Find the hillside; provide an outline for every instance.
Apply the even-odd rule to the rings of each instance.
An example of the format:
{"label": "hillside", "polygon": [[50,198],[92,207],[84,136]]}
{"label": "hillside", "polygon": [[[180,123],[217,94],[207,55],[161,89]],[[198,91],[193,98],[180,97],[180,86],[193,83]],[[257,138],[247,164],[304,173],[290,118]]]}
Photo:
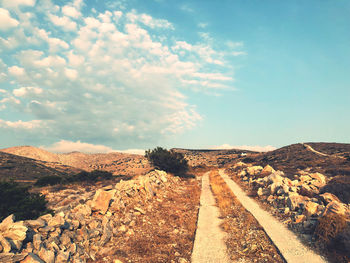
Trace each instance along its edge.
{"label": "hillside", "polygon": [[72,167],[76,170],[80,171],[81,170],[91,171],[96,169],[110,172],[116,175],[120,174],[129,175],[134,175],[146,172],[150,169],[150,167],[147,161],[143,156],[139,155],[114,152],[115,153],[99,154],[89,154],[78,152],[74,152],[62,154],[57,154],[46,151],[42,149],[30,146],[21,146],[19,147],[13,147],[0,150],[0,152],[8,153],[19,156],[31,158],[43,162],[47,166],[56,169],[61,166]]}
{"label": "hillside", "polygon": [[7,180],[12,179],[17,181],[18,180],[32,181],[37,179],[43,176],[50,175],[54,175],[61,176],[75,172],[77,172],[80,170],[60,165],[56,165],[56,168],[51,167],[47,166],[44,162],[24,157],[6,153],[0,151],[0,180]]}

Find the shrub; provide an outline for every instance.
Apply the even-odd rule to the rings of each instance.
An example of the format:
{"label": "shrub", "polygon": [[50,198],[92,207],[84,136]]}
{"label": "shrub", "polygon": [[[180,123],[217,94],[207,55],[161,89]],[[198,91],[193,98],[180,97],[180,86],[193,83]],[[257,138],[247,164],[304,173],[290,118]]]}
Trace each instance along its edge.
{"label": "shrub", "polygon": [[54,185],[62,183],[63,179],[62,177],[56,176],[46,176],[39,178],[34,185],[40,187],[50,185]]}
{"label": "shrub", "polygon": [[47,203],[45,197],[40,194],[34,193],[29,193],[28,187],[21,186],[17,183],[11,182],[0,182],[0,222],[9,215],[14,214],[17,220],[21,220],[34,219],[44,214],[51,212],[53,212],[46,207]]}
{"label": "shrub", "polygon": [[182,154],[177,152],[171,151],[169,151],[160,147],[154,148],[156,149],[146,151],[145,156],[153,166],[157,168],[173,174],[179,176],[185,176],[185,175],[189,168],[188,165],[187,161]]}
{"label": "shrub", "polygon": [[99,181],[112,179],[113,177],[112,173],[105,171],[97,170],[95,170],[90,172],[84,171],[81,172],[72,176],[66,178],[67,181],[70,182],[94,182]]}

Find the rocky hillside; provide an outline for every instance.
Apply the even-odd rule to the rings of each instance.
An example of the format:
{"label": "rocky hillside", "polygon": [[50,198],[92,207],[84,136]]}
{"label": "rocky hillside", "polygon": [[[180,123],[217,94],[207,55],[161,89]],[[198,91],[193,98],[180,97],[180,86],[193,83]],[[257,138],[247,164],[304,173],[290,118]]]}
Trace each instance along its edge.
{"label": "rocky hillside", "polygon": [[339,175],[350,175],[350,159],[345,158],[341,158],[332,155],[328,156],[321,155],[309,150],[305,145],[310,145],[315,149],[326,153],[330,153],[334,152],[334,147],[337,146],[337,155],[346,155],[347,151],[339,152],[350,148],[345,144],[306,143],[308,144],[295,144],[283,147],[270,152],[257,154],[250,154],[246,157],[239,158],[239,160],[263,166],[268,164],[279,170],[283,170],[286,175],[292,179],[295,174],[302,170],[309,168],[311,172],[318,172],[323,174],[328,177],[331,177]]}
{"label": "rocky hillside", "polygon": [[0,225],[0,262],[147,262],[189,262],[194,239],[200,191],[198,181],[194,179],[184,180],[157,170],[129,181],[121,181],[114,185],[74,186],[56,191],[52,188],[42,189],[55,213],[42,216],[38,219],[15,222],[13,216],[9,216]]}
{"label": "rocky hillside", "polygon": [[97,170],[104,170],[112,173],[116,175],[122,174],[133,175],[144,173],[151,169],[146,159],[141,155],[118,153],[119,152],[104,154],[87,154],[79,152],[74,152],[63,154],[57,154],[46,151],[42,149],[30,146],[21,146],[19,147],[14,147],[3,149],[0,151],[20,156],[31,158],[40,161],[45,162],[45,165],[53,168],[62,165],[88,171]]}
{"label": "rocky hillside", "polygon": [[227,169],[235,181],[236,181],[260,201],[281,218],[293,229],[301,235],[305,242],[315,245],[315,239],[317,242],[318,248],[326,251],[333,262],[347,262],[350,258],[350,205],[347,200],[342,200],[343,195],[339,191],[333,192],[328,192],[327,185],[329,180],[325,175],[315,172],[311,172],[311,169],[301,170],[294,175],[292,179],[286,177],[284,171],[276,170],[268,164],[264,167],[239,162]]}
{"label": "rocky hillside", "polygon": [[60,176],[66,175],[78,172],[82,170],[79,169],[59,164],[52,166],[47,165],[47,163],[42,161],[10,154],[4,152],[0,152],[0,180],[6,179],[4,180],[26,181],[34,181],[39,178],[43,176],[53,175]]}

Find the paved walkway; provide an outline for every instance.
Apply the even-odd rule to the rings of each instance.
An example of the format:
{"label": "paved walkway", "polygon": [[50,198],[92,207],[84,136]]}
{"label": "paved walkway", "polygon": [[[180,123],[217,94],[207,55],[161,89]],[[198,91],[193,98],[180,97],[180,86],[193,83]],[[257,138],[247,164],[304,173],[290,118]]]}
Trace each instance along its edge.
{"label": "paved walkway", "polygon": [[202,177],[202,189],[200,201],[200,207],[199,211],[197,227],[191,263],[223,263],[230,262],[228,258],[226,250],[226,246],[224,242],[225,234],[219,226],[223,220],[219,219],[220,213],[215,201],[214,197],[210,188],[209,177],[209,171]]}
{"label": "paved walkway", "polygon": [[322,263],[327,261],[305,246],[301,242],[294,233],[287,229],[287,227],[280,222],[275,218],[267,212],[261,208],[259,206],[253,199],[249,198],[243,190],[232,180],[228,176],[222,169],[218,171],[222,177],[231,190],[244,207],[254,216],[278,249],[284,258],[288,263]]}

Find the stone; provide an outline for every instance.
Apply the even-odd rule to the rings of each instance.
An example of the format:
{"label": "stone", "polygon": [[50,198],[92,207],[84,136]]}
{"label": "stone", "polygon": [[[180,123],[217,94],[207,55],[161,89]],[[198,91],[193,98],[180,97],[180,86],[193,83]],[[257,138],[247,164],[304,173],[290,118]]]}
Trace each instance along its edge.
{"label": "stone", "polygon": [[23,223],[27,226],[34,229],[41,228],[45,226],[46,224],[46,222],[42,219],[38,219],[34,220],[27,220]]}
{"label": "stone", "polygon": [[250,166],[252,167],[247,167],[246,170],[249,175],[254,176],[259,174],[263,169],[263,167],[259,166]]}
{"label": "stone", "polygon": [[55,228],[63,226],[65,224],[64,215],[60,214],[64,212],[62,212],[60,213],[55,215],[55,216],[48,220],[48,222],[47,222],[49,227],[53,227]]}
{"label": "stone", "polygon": [[282,183],[280,182],[275,182],[271,184],[270,183],[269,190],[270,188],[270,192],[273,196],[274,193],[275,195],[278,190],[282,185]]}
{"label": "stone", "polygon": [[188,261],[187,260],[183,258],[179,258],[178,262],[181,263],[188,263]]}
{"label": "stone", "polygon": [[259,177],[264,177],[269,175],[275,172],[275,171],[270,165],[266,165],[261,172],[260,171]]}
{"label": "stone", "polygon": [[27,253],[13,254],[15,253],[1,253],[0,256],[0,262],[9,263],[15,262],[19,262],[23,260],[27,255]]}
{"label": "stone", "polygon": [[249,166],[243,162],[239,161],[241,162],[236,163],[233,167],[234,169],[237,168],[244,168]]}
{"label": "stone", "polygon": [[45,214],[47,215],[40,216],[39,219],[41,219],[45,221],[46,222],[48,222],[53,216],[50,214]]}
{"label": "stone", "polygon": [[0,224],[0,232],[2,232],[6,231],[9,227],[9,226],[13,224],[15,220],[15,216],[12,214],[10,215],[3,220]]}
{"label": "stone", "polygon": [[283,177],[281,176],[285,174],[284,173],[280,171],[275,171],[277,172],[273,173],[263,179],[269,184],[276,183],[282,183],[283,181]]}
{"label": "stone", "polygon": [[299,177],[299,180],[303,183],[309,181],[313,180],[312,179],[310,176],[306,175],[303,175]]}
{"label": "stone", "polygon": [[116,192],[116,190],[106,191],[100,189],[98,190],[97,190],[91,204],[91,207],[93,211],[98,211],[102,214],[105,214],[107,211],[109,207],[110,203]]}
{"label": "stone", "polygon": [[136,207],[135,206],[134,210],[140,212],[141,214],[145,214],[146,213],[142,208]]}
{"label": "stone", "polygon": [[3,250],[3,253],[7,253],[11,251],[11,246],[10,242],[6,239],[0,234],[0,242],[2,246]]}
{"label": "stone", "polygon": [[306,216],[304,215],[297,215],[295,218],[294,223],[297,224],[304,222],[306,220]]}
{"label": "stone", "polygon": [[64,251],[60,250],[62,251],[58,251],[56,258],[56,262],[59,263],[65,263],[69,261],[70,253],[69,251]]}
{"label": "stone", "polygon": [[25,259],[20,262],[23,263],[46,263],[41,259],[39,258],[41,257],[37,257],[39,256],[33,253],[30,253],[24,258]]}
{"label": "stone", "polygon": [[42,247],[38,253],[39,257],[47,263],[54,263],[55,261],[55,253],[53,251],[49,250],[46,249]]}
{"label": "stone", "polygon": [[322,202],[326,205],[330,204],[329,203],[334,201],[341,202],[338,198],[338,197],[331,193],[325,192],[327,193],[320,194],[319,196]]}
{"label": "stone", "polygon": [[344,204],[340,202],[335,201],[331,201],[326,207],[324,212],[322,216],[325,216],[331,214],[345,215],[347,211],[347,210]]}
{"label": "stone", "polygon": [[247,172],[244,170],[243,170],[237,174],[239,175],[237,176],[244,177],[247,175]]}
{"label": "stone", "polygon": [[311,197],[315,196],[316,193],[315,192],[311,187],[305,184],[302,184],[299,189],[298,193],[301,195],[309,197]]}
{"label": "stone", "polygon": [[9,238],[13,240],[17,240],[22,241],[26,238],[28,229],[23,223],[23,221],[15,223],[12,223],[14,224],[8,226],[8,228],[3,234],[4,237]]}
{"label": "stone", "polygon": [[318,173],[309,174],[310,177],[318,181],[324,185],[326,184],[326,178],[323,174],[316,172]]}
{"label": "stone", "polygon": [[300,204],[302,204],[310,198],[305,197],[293,192],[290,192],[288,196],[286,201],[287,205],[291,211],[295,211],[298,207],[299,209]]}
{"label": "stone", "polygon": [[80,204],[73,209],[72,210],[73,213],[79,213],[85,216],[90,216],[92,212],[90,207],[88,205],[84,204]]}
{"label": "stone", "polygon": [[118,229],[119,232],[126,232],[127,230],[126,226],[125,225],[121,225]]}
{"label": "stone", "polygon": [[304,214],[308,217],[310,217],[316,215],[316,212],[317,214],[319,204],[318,203],[314,203],[314,202],[309,201],[305,203],[304,207],[305,211],[304,209]]}

